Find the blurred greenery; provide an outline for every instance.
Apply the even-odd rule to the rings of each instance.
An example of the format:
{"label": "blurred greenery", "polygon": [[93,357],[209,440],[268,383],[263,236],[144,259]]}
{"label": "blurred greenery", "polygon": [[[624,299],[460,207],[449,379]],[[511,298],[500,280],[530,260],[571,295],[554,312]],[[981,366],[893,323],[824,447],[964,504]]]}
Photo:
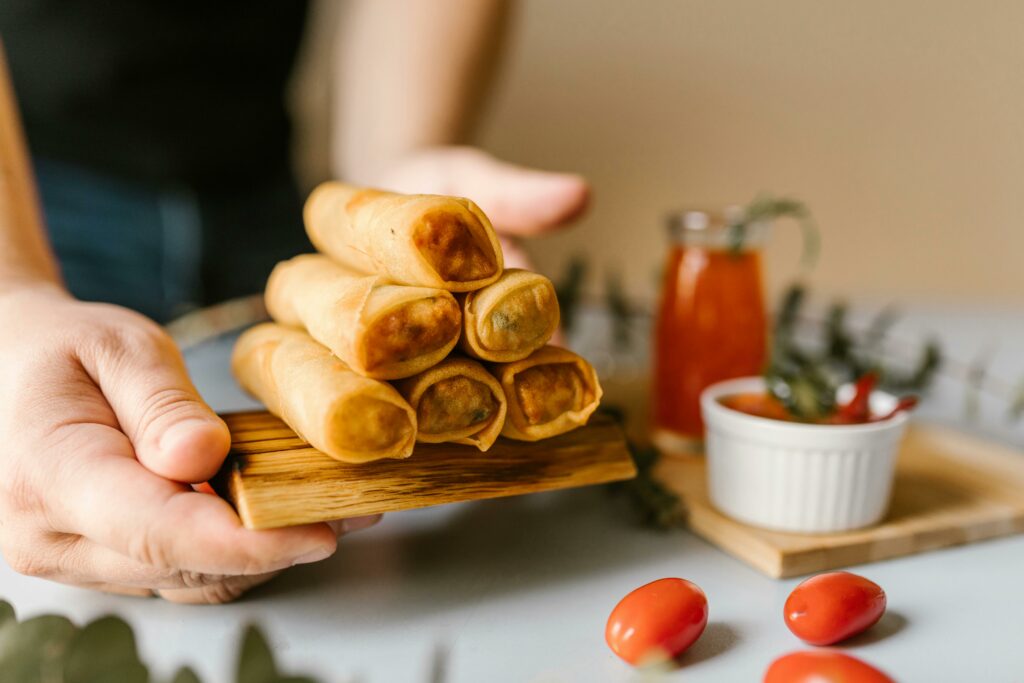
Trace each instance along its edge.
{"label": "blurred greenery", "polygon": [[[135,639],[131,626],[117,616],[102,616],[80,628],[63,616],[44,615],[18,621],[11,605],[0,599],[0,682],[5,683],[150,683],[151,679],[147,668],[139,657]],[[317,683],[313,678],[280,674],[266,639],[256,626],[248,626],[238,652],[236,683]],[[168,683],[203,683],[197,674],[188,667],[182,667]]]}

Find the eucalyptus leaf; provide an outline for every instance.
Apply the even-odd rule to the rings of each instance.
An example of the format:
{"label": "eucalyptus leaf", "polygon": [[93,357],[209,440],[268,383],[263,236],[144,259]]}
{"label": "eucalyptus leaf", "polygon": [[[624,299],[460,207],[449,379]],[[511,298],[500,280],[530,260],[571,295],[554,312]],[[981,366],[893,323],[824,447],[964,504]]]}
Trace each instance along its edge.
{"label": "eucalyptus leaf", "polygon": [[41,681],[45,682],[61,680],[62,659],[68,645],[78,629],[66,618],[54,615],[43,615],[20,622],[8,621],[0,628],[0,670],[3,674],[2,681],[23,682]]}
{"label": "eucalyptus leaf", "polygon": [[16,621],[16,614],[13,606],[6,602],[7,601],[0,600],[0,627],[10,621]]}
{"label": "eucalyptus leaf", "polygon": [[202,683],[201,680],[195,672],[190,667],[181,667],[175,675],[171,682],[172,683]]}
{"label": "eucalyptus leaf", "polygon": [[104,616],[84,626],[69,643],[64,659],[64,674],[63,683],[100,683],[106,680],[128,683],[147,683],[148,672],[139,659],[132,629],[126,622],[116,616]]}
{"label": "eucalyptus leaf", "polygon": [[239,655],[237,670],[237,683],[276,683],[279,678],[273,656],[265,637],[258,627],[251,625],[245,631]]}
{"label": "eucalyptus leaf", "polygon": [[556,297],[559,303],[561,324],[566,331],[571,331],[574,325],[576,312],[582,296],[582,290],[589,268],[586,260],[581,256],[577,255],[570,260],[565,274],[559,282],[555,283]]}
{"label": "eucalyptus leaf", "polygon": [[727,239],[730,249],[734,254],[742,251],[748,236],[750,226],[760,223],[765,223],[784,218],[791,218],[797,221],[802,231],[803,245],[801,264],[808,271],[816,265],[820,251],[820,234],[807,206],[799,200],[783,197],[774,197],[770,195],[763,195],[756,198],[745,207],[741,217],[729,225]]}

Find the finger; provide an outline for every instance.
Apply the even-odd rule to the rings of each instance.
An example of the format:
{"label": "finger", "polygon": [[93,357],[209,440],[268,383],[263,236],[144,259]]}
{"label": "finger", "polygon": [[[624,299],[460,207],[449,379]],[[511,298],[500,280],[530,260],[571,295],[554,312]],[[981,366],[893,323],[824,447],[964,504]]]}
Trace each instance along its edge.
{"label": "finger", "polygon": [[589,203],[589,186],[583,178],[577,175],[532,170],[493,160],[476,172],[476,184],[480,185],[479,191],[472,197],[490,219],[499,233],[524,236],[547,232],[571,222],[583,214]]}
{"label": "finger", "polygon": [[532,235],[552,230],[577,218],[586,210],[590,196],[589,185],[582,177],[574,174],[539,171],[501,161],[480,150],[467,147],[427,149],[403,162],[399,167],[390,169],[376,180],[379,186],[401,192],[446,194],[471,198],[488,215],[498,232],[513,235]]}
{"label": "finger", "polygon": [[[15,567],[30,575],[66,584],[112,592],[137,594],[146,593],[153,588],[179,589],[200,587],[223,581],[226,576],[154,568],[138,562],[80,536],[48,532],[20,534],[21,541],[7,551],[15,558]],[[18,562],[18,558],[26,557],[31,553],[31,563]]]}
{"label": "finger", "polygon": [[498,237],[502,247],[504,266],[506,268],[520,268],[533,271],[531,259],[515,239],[507,236]]}
{"label": "finger", "polygon": [[331,521],[327,523],[338,537],[339,536],[357,532],[371,527],[377,524],[381,520],[382,516],[381,514],[367,516],[357,517]]}
{"label": "finger", "polygon": [[249,590],[268,581],[277,576],[281,572],[273,572],[265,574],[252,576],[238,576],[228,577],[219,582],[196,588],[161,590],[156,591],[156,595],[170,602],[186,604],[224,604],[236,600]]}
{"label": "finger", "polygon": [[154,473],[173,480],[194,483],[208,480],[217,473],[230,446],[230,435],[224,422],[203,402],[189,378],[180,353],[167,335],[147,321],[139,322],[133,320],[119,341],[95,352],[92,357],[91,373],[115,414],[122,430],[129,438],[139,461]]}
{"label": "finger", "polygon": [[326,523],[262,531],[245,530],[233,509],[222,499],[161,478],[141,466],[132,456],[128,439],[114,428],[95,424],[77,425],[67,440],[67,454],[56,473],[49,502],[51,519],[58,531],[82,535],[140,563],[161,569],[173,569],[207,574],[254,575],[278,570],[297,564],[317,561],[332,555],[336,548],[336,536]]}

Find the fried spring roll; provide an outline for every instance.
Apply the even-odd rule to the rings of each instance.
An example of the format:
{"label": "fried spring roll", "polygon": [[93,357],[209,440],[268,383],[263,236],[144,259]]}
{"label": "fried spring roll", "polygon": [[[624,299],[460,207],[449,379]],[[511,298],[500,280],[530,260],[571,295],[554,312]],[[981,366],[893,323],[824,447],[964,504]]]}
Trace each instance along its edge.
{"label": "fried spring roll", "polygon": [[596,373],[593,368],[585,359],[566,349],[548,345],[523,360],[491,366],[491,370],[500,383],[508,402],[508,413],[502,435],[517,440],[534,441],[562,434],[585,424],[599,404],[602,392]]}
{"label": "fried spring roll", "polygon": [[486,215],[469,199],[434,195],[406,195],[355,187],[337,182],[326,182],[317,187],[308,198],[304,210],[305,223],[310,239],[319,251],[352,268],[385,276],[397,283],[413,286],[435,287],[457,292],[474,290],[491,283],[500,276],[503,268],[503,256],[497,237]]}
{"label": "fried spring roll", "polygon": [[464,352],[476,358],[494,362],[511,362],[525,358],[548,342],[559,326],[559,307],[554,287],[550,280],[542,275],[519,269],[504,270],[500,279],[484,288],[467,294],[462,300],[463,330],[460,346]]}
{"label": "fried spring roll", "polygon": [[305,333],[271,323],[264,323],[248,330],[237,340],[232,357],[232,372],[243,388],[266,405],[268,410],[282,419],[303,439],[332,458],[349,463],[359,463],[386,458],[406,458],[412,453],[417,428],[415,412],[394,388],[388,384],[359,375]]}
{"label": "fried spring roll", "polygon": [[417,441],[429,443],[451,442],[476,446],[481,451],[487,451],[498,437],[505,422],[507,406],[502,388],[492,375],[478,362],[456,356],[444,360],[440,364],[417,375],[396,383],[398,390],[416,411],[418,428]]}
{"label": "fried spring roll", "polygon": [[305,328],[314,339],[326,346],[355,372],[377,379],[396,379],[411,376],[439,362],[455,347],[461,332],[461,316],[458,304],[449,292],[439,289],[385,284],[378,276],[359,274],[319,254],[307,254],[279,263],[270,276],[265,295],[267,309],[274,320],[285,325]]}

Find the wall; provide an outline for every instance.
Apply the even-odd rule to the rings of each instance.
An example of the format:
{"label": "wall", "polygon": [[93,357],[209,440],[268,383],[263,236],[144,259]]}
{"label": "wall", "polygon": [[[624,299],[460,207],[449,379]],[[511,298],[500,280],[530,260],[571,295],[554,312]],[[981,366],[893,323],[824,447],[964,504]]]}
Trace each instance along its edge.
{"label": "wall", "polygon": [[[603,268],[622,268],[632,293],[649,298],[665,244],[662,216],[673,207],[744,201],[763,191],[791,194],[809,203],[824,232],[824,251],[813,281],[819,291],[867,301],[1019,305],[1024,291],[1024,232],[1020,225],[1024,177],[1024,3],[1002,0],[975,3],[940,0],[829,2],[818,0],[692,2],[672,0],[530,0],[518,6],[518,34],[479,137],[488,149],[517,162],[582,172],[593,181],[596,201],[591,214],[573,231],[533,243],[531,249],[542,269],[558,274],[567,255],[582,252]],[[797,230],[779,229],[769,255],[771,283],[776,286],[796,272]]]}

